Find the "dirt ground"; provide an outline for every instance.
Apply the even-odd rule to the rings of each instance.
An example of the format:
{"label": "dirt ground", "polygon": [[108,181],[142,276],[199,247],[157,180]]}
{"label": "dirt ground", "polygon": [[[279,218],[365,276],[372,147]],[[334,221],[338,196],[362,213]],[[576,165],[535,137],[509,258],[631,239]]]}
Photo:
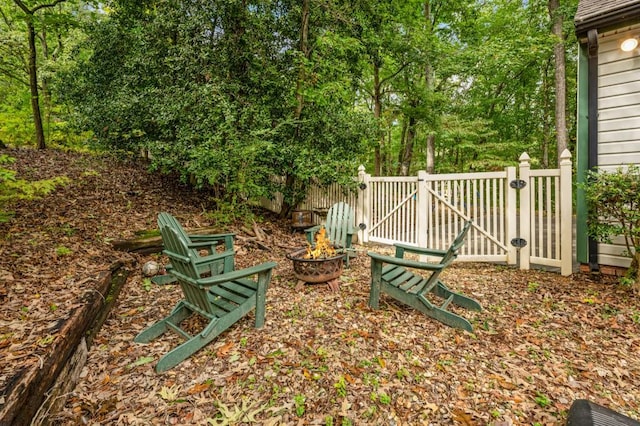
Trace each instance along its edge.
{"label": "dirt ground", "polygon": [[78,384],[61,412],[51,414],[56,425],[238,424],[287,425],[420,425],[424,424],[495,425],[563,425],[572,401],[584,398],[640,420],[640,307],[636,296],[609,279],[578,274],[566,278],[552,272],[519,270],[499,265],[458,263],[443,273],[443,282],[482,303],[482,312],[455,310],[473,323],[474,334],[449,328],[383,295],[379,311],[367,307],[371,266],[366,251],[385,248],[357,246],[359,255],[341,277],[339,292],[324,285],[298,286],[286,254],[305,243],[302,235],[291,233],[288,224],[262,212],[257,224],[268,234],[260,246],[252,243],[240,222],[219,230],[237,232],[237,268],[272,260],[278,263],[267,294],[266,326],[254,329],[251,313],[207,347],[165,374],[155,374],[155,361],[180,341],[170,334],[144,345],[132,342],[137,333],[168,313],[181,296],[179,287],[150,285],[141,274],[141,265],[148,260],[167,262],[162,255],[134,255],[113,250],[111,243],[154,228],[158,212],[167,211],[175,215],[187,229],[217,225],[207,213],[213,203],[206,194],[191,190],[168,177],[147,173],[145,163],[54,151],[2,150],[17,160],[11,167],[27,180],[67,175],[71,182],[41,200],[21,201],[8,207],[16,215],[0,229],[0,394],[11,372],[25,363],[38,363],[54,336],[47,335],[48,324],[62,317],[78,302],[84,277],[121,259],[132,272],[116,304],[94,342]]}

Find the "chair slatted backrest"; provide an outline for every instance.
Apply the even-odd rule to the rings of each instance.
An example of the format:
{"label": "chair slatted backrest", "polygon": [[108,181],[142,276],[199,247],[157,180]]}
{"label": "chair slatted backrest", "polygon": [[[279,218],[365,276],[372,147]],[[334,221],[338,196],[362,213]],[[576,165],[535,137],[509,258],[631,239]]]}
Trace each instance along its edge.
{"label": "chair slatted backrest", "polygon": [[[165,212],[160,212],[157,221],[159,229],[163,226],[169,226],[176,230],[186,239],[187,243],[191,243],[190,236],[174,216],[170,214]],[[226,249],[233,249],[233,234],[215,234],[210,236],[213,239],[217,240],[221,243],[224,242]]]}
{"label": "chair slatted backrest", "polygon": [[183,228],[174,216],[170,214],[165,212],[160,212],[157,220],[159,228],[163,226],[169,226],[177,230],[183,234],[187,235]]}
{"label": "chair slatted backrest", "polygon": [[[205,241],[209,243],[202,247],[212,254],[217,246],[223,247],[224,250],[233,250],[234,234],[218,234],[198,236],[190,236],[174,216],[165,212],[159,213],[157,221],[159,229],[165,226],[172,228],[185,239],[187,245],[191,245],[195,241],[192,241],[191,237],[199,237],[198,242]],[[232,257],[226,257],[219,262],[219,273],[228,272],[234,270],[234,261]],[[197,256],[199,255],[199,249],[189,248],[190,252]]]}
{"label": "chair slatted backrest", "polygon": [[333,243],[344,248],[347,244],[348,234],[352,233],[353,231],[355,220],[355,215],[353,209],[346,203],[340,202],[333,205],[329,210],[327,215],[325,227],[329,238]]}
{"label": "chair slatted backrest", "polygon": [[[455,260],[458,255],[460,248],[464,245],[466,236],[471,227],[472,223],[471,221],[467,221],[464,226],[460,232],[456,237],[449,247],[446,252],[439,252],[442,253],[437,256],[441,258],[439,264],[445,265],[449,264]],[[404,251],[410,251],[409,247],[404,247],[400,245],[396,245],[396,252],[395,256],[398,258],[404,258]]]}
{"label": "chair slatted backrest", "polygon": [[464,245],[466,236],[471,227],[472,223],[471,221],[467,221],[461,231],[451,244],[446,254],[441,261],[442,264],[448,264],[452,262],[458,255],[460,248]]}
{"label": "chair slatted backrest", "polygon": [[212,305],[209,299],[210,295],[206,287],[198,285],[199,274],[198,269],[195,263],[195,256],[188,247],[188,243],[182,234],[171,226],[162,226],[160,230],[165,248],[163,253],[168,256],[173,266],[172,274],[176,277],[185,297],[186,300],[192,307],[212,315]]}

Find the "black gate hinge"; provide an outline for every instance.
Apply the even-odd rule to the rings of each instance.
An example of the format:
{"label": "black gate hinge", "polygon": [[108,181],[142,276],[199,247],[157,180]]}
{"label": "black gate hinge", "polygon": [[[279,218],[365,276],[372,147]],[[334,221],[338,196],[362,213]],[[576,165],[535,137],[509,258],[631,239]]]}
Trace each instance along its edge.
{"label": "black gate hinge", "polygon": [[526,246],[527,245],[527,241],[525,239],[518,237],[517,238],[513,238],[511,241],[511,245],[517,248],[521,248]]}
{"label": "black gate hinge", "polygon": [[524,180],[520,179],[515,179],[517,180],[512,180],[510,183],[510,187],[516,189],[521,189],[525,187],[526,186],[526,182]]}

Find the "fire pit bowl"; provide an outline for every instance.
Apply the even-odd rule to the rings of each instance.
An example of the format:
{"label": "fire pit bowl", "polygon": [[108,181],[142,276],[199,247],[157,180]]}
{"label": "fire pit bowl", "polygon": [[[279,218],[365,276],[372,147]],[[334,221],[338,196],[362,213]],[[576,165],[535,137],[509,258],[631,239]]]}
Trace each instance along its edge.
{"label": "fire pit bowl", "polygon": [[309,283],[321,283],[333,280],[339,277],[343,270],[343,262],[344,254],[340,253],[331,257],[315,259],[305,259],[306,248],[302,248],[285,256],[293,262],[294,274],[300,280]]}

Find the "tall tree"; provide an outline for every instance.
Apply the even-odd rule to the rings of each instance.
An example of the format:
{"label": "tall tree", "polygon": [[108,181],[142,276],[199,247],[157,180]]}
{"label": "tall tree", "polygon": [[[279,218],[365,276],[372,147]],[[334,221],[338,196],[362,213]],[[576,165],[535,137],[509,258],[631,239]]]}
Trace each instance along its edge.
{"label": "tall tree", "polygon": [[21,0],[12,0],[24,14],[24,18],[26,23],[28,36],[28,47],[29,51],[28,58],[28,64],[29,84],[31,96],[31,102],[36,138],[36,144],[38,149],[45,149],[46,145],[41,111],[40,107],[37,59],[35,15],[40,10],[54,7],[58,4],[67,0],[54,0],[49,3],[42,3],[29,7]]}
{"label": "tall tree", "polygon": [[[426,173],[434,173],[435,169],[435,133],[433,128],[432,130],[428,132],[426,140]],[[425,31],[429,36],[430,40],[433,34],[434,22],[433,24],[432,4],[433,4],[431,0],[425,0],[423,8]],[[433,68],[430,61],[428,59],[424,67],[424,71],[425,85],[429,90],[433,90],[434,84]]]}
{"label": "tall tree", "polygon": [[549,15],[552,22],[552,33],[555,40],[554,47],[555,73],[555,121],[557,148],[557,157],[559,163],[560,155],[568,146],[567,140],[566,107],[566,77],[565,54],[565,39],[563,31],[563,10],[560,4],[560,0],[549,0],[548,5]]}

